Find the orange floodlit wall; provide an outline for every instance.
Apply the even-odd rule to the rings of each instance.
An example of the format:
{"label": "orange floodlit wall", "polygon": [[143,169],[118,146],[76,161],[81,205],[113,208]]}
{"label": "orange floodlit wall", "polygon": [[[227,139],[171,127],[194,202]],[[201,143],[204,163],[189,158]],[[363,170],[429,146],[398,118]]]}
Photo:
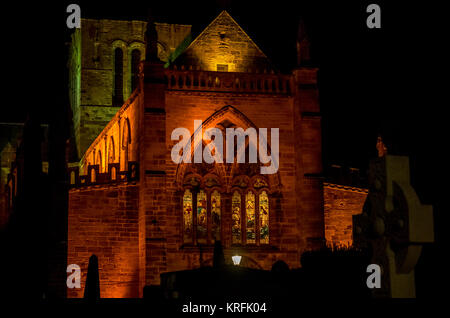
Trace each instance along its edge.
{"label": "orange floodlit wall", "polygon": [[325,235],[327,246],[334,248],[337,247],[349,247],[353,245],[352,230],[352,216],[362,213],[363,206],[369,190],[354,187],[337,185],[329,183],[324,183],[324,206],[325,228]]}

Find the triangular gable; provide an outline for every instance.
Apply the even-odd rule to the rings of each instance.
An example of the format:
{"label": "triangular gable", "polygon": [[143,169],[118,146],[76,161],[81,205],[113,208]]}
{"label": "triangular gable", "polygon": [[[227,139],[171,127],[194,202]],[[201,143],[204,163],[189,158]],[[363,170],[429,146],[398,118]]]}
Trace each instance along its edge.
{"label": "triangular gable", "polygon": [[250,72],[269,70],[272,69],[271,62],[267,57],[232,17],[226,11],[222,11],[196,38],[186,49],[180,57],[176,60],[176,64],[183,65],[187,68],[198,68],[209,71]]}

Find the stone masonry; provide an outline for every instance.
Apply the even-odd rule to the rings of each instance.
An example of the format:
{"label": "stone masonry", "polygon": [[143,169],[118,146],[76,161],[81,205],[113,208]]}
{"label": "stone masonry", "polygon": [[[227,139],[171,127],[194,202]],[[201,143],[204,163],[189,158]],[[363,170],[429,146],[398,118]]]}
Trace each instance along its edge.
{"label": "stone masonry", "polygon": [[[70,297],[82,297],[89,256],[94,253],[99,258],[101,297],[142,297],[143,286],[160,284],[160,273],[196,268],[212,263],[213,245],[211,239],[204,245],[184,241],[184,221],[183,195],[188,188],[195,194],[204,189],[209,195],[214,188],[220,194],[221,220],[220,238],[226,259],[230,262],[232,254],[239,253],[252,267],[269,270],[277,260],[283,260],[292,268],[300,267],[300,256],[304,251],[325,246],[325,236],[335,243],[350,238],[348,216],[358,209],[365,193],[357,194],[357,203],[353,203],[354,194],[322,186],[321,122],[317,85],[317,69],[300,65],[289,74],[280,74],[271,68],[271,63],[233,19],[224,10],[191,44],[172,66],[165,68],[164,61],[144,61],[140,62],[139,85],[135,92],[126,91],[124,104],[118,109],[111,106],[111,57],[113,45],[121,45],[128,50],[130,43],[138,43],[144,36],[144,23],[133,21],[83,20],[82,43],[80,123],[80,135],[85,147],[79,166],[70,168],[68,263],[79,264],[83,275],[81,289],[67,291]],[[203,131],[212,127],[268,128],[279,128],[279,170],[274,174],[261,176],[258,164],[206,164],[174,163],[171,158],[171,149],[177,141],[171,139],[172,130],[182,126],[193,132],[194,120],[203,120]],[[258,231],[255,243],[232,243],[232,194],[261,193],[262,189],[268,194],[269,242],[260,244]],[[335,201],[347,200],[347,211],[335,210]],[[115,30],[120,30],[125,40],[112,45]],[[217,70],[217,64],[228,64],[228,69]],[[214,61],[216,52],[222,60]],[[326,212],[324,217],[324,190]],[[186,28],[179,28],[184,35]]]}

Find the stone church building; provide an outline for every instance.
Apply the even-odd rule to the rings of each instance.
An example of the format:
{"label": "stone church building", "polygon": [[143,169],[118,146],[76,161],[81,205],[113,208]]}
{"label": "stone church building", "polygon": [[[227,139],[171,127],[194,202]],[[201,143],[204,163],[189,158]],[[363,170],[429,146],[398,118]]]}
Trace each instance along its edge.
{"label": "stone church building", "polygon": [[[367,194],[365,189],[324,182],[322,165],[321,122],[317,84],[317,69],[306,65],[309,57],[307,36],[299,36],[297,43],[298,65],[289,73],[280,74],[266,55],[227,12],[223,11],[195,38],[191,38],[191,26],[155,22],[82,19],[82,28],[73,33],[69,62],[71,76],[70,87],[75,139],[80,162],[69,166],[70,186],[69,199],[67,264],[79,264],[82,274],[82,289],[67,289],[68,297],[82,297],[89,259],[93,253],[99,258],[101,297],[142,297],[143,286],[160,284],[160,273],[196,268],[212,264],[214,240],[220,240],[228,263],[235,254],[242,255],[241,265],[268,270],[278,260],[283,260],[292,268],[299,267],[301,253],[321,246],[352,245],[352,215],[360,213]],[[202,120],[202,130],[219,127],[225,137],[225,128],[268,128],[279,128],[279,168],[275,174],[260,174],[260,163],[213,163],[174,163],[171,158],[172,147],[179,141],[171,139],[174,128],[184,127],[194,134],[194,120]],[[251,140],[246,138],[247,161]],[[209,142],[204,139],[200,144],[205,148]]]}

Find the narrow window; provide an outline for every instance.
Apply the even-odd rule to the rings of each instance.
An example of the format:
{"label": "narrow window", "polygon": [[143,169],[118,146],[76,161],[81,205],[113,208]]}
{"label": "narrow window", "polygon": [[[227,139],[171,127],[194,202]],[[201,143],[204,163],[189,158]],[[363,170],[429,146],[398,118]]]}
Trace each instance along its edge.
{"label": "narrow window", "polygon": [[192,222],[193,218],[192,212],[193,214],[192,203],[192,194],[190,190],[186,188],[183,198],[183,218],[184,224],[183,235],[184,243],[192,243],[193,241],[193,226]]}
{"label": "narrow window", "polygon": [[221,202],[220,193],[216,190],[214,190],[211,196],[211,225],[212,239],[215,240],[220,240],[221,238],[221,229],[220,225],[221,219]]}
{"label": "narrow window", "polygon": [[121,160],[122,171],[124,171],[128,170],[129,152],[129,144],[131,144],[131,133],[130,124],[128,118],[126,118],[124,122],[124,124],[122,134],[122,145],[121,149],[122,154],[120,159],[118,160]]}
{"label": "narrow window", "polygon": [[131,92],[135,92],[133,91],[138,87],[139,83],[139,65],[141,57],[141,53],[138,49],[134,49],[131,54]]}
{"label": "narrow window", "polygon": [[255,196],[250,190],[246,195],[246,242],[247,244],[251,244],[255,243],[256,239],[255,222]]}
{"label": "narrow window", "polygon": [[266,192],[267,191],[264,191],[260,193],[259,198],[259,219],[260,227],[259,225],[260,231],[260,244],[269,244],[269,203],[268,196]]}
{"label": "narrow window", "polygon": [[197,243],[200,244],[206,244],[207,238],[207,199],[206,194],[203,190],[199,190],[201,191],[197,194]]}
{"label": "narrow window", "polygon": [[123,103],[123,52],[121,48],[116,48],[114,52],[114,86],[113,105],[116,106],[121,106]]}
{"label": "narrow window", "polygon": [[95,183],[96,181],[96,172],[94,168],[92,168],[91,171],[91,183]]}
{"label": "narrow window", "polygon": [[235,191],[233,194],[232,199],[232,243],[235,244],[240,244],[241,242],[241,196],[239,192]]}
{"label": "narrow window", "polygon": [[101,152],[99,149],[97,157],[97,163],[99,167],[99,173],[102,173],[103,171],[103,165]]}
{"label": "narrow window", "polygon": [[115,157],[115,151],[114,140],[112,136],[110,137],[110,141],[108,149],[108,163],[114,163]]}

